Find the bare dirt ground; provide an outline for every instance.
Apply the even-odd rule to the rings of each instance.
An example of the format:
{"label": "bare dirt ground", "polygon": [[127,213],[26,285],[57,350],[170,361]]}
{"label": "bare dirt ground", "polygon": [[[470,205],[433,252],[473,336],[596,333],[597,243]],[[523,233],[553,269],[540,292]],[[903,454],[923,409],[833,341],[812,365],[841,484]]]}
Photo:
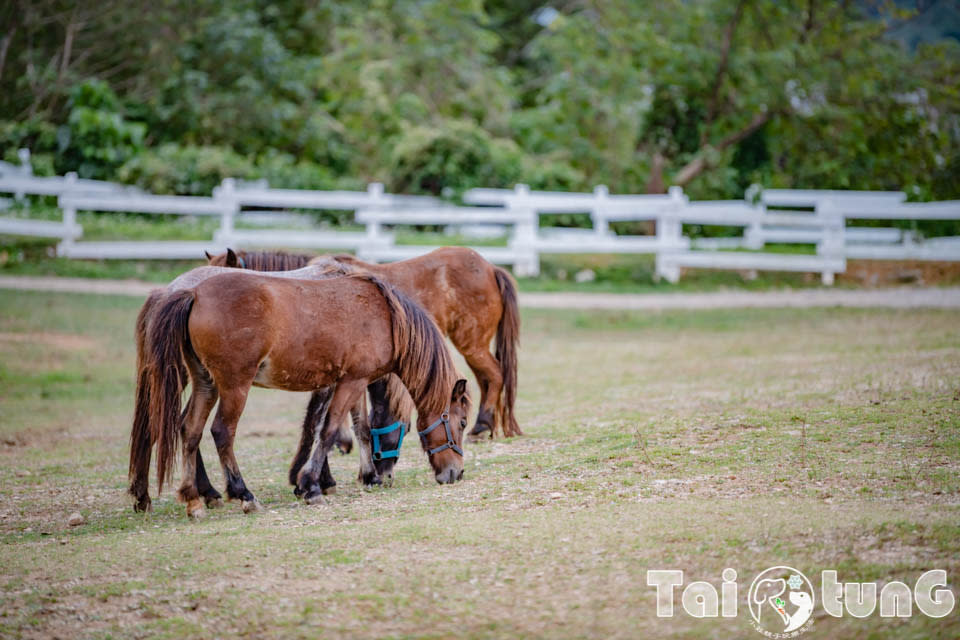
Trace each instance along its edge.
{"label": "bare dirt ground", "polygon": [[[568,292],[521,292],[520,303],[524,307],[546,309],[594,309],[627,310],[751,308],[810,308],[814,307],[887,308],[960,308],[960,287],[909,287],[905,286],[877,289],[809,289],[756,291],[739,291],[735,290],[699,293],[619,294]],[[109,280],[74,278],[17,276],[0,276],[0,289],[7,289],[75,293],[111,294],[144,297],[158,285],[134,280]]]}

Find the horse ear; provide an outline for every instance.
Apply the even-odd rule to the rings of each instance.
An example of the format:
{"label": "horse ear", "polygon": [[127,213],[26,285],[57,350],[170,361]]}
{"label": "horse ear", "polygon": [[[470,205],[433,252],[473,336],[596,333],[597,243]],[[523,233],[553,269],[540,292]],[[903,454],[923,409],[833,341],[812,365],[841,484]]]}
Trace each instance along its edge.
{"label": "horse ear", "polygon": [[238,266],[238,259],[236,253],[230,248],[228,248],[226,257],[225,262],[225,266],[235,268]]}
{"label": "horse ear", "polygon": [[467,379],[460,379],[455,383],[451,397],[451,401],[456,401],[462,397],[466,394],[467,383]]}
{"label": "horse ear", "polygon": [[207,251],[205,249],[204,253],[208,262],[212,260],[213,256]]}

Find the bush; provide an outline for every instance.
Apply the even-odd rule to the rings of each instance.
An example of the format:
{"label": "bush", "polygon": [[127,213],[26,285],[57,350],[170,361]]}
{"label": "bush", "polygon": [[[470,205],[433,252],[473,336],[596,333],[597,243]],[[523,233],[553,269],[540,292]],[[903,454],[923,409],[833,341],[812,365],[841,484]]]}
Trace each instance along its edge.
{"label": "bush", "polygon": [[56,134],[58,146],[57,173],[76,171],[83,178],[110,179],[120,166],[143,150],[146,127],[143,123],[127,121],[124,117],[120,101],[107,84],[101,81],[91,80],[78,85],[71,90],[69,115],[66,124],[59,127]]}
{"label": "bush", "polygon": [[[326,190],[340,188],[351,188],[337,179],[327,167],[314,163],[296,160],[292,155],[273,151],[259,157],[255,170],[258,178],[266,179],[271,187],[293,189]],[[351,187],[362,189],[366,186],[359,184]]]}
{"label": "bush", "polygon": [[[51,159],[57,150],[57,126],[51,122],[35,119],[20,121],[0,121],[0,159],[15,164],[19,164],[18,150],[22,148],[31,149],[31,162],[35,175],[54,175],[54,167]],[[42,157],[38,162],[38,155]]]}
{"label": "bush", "polygon": [[124,164],[117,173],[119,179],[123,182],[136,185],[152,193],[184,195],[211,195],[213,190],[224,178],[253,179],[259,177],[256,169],[247,159],[228,148],[214,147],[181,146],[174,144],[165,144],[157,148],[146,151]]}
{"label": "bush", "polygon": [[413,126],[403,131],[391,154],[391,190],[395,192],[420,193],[458,197],[470,187],[510,187],[519,180],[522,172],[522,154],[512,141],[492,138],[486,131],[469,121],[453,120],[443,122],[437,127]]}
{"label": "bush", "polygon": [[574,168],[567,161],[545,157],[525,156],[523,160],[523,169],[522,182],[528,184],[532,190],[571,191],[584,191],[589,189],[584,176],[582,172]]}

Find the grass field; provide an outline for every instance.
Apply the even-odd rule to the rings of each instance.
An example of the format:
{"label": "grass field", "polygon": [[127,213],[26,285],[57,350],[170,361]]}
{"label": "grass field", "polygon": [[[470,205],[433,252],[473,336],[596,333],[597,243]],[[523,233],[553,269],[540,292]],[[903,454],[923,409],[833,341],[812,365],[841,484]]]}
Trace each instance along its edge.
{"label": "grass field", "polygon": [[[134,514],[125,492],[133,365],[132,325],[140,301],[131,298],[0,292],[0,637],[466,637],[657,637],[762,638],[750,626],[745,594],[753,576],[772,565],[794,565],[813,580],[818,599],[811,638],[960,637],[960,609],[943,618],[881,619],[826,616],[819,602],[820,570],[837,569],[841,581],[914,582],[926,569],[946,569],[954,586],[960,577],[960,313],[936,311],[764,310],[652,313],[524,312],[518,415],[526,437],[467,445],[465,482],[440,488],[412,439],[405,445],[394,488],[363,491],[355,484],[356,454],[331,458],[339,492],[323,506],[297,503],[284,479],[306,399],[302,394],[254,390],[240,425],[236,452],[248,484],[268,510],[247,517],[232,503],[194,524],[166,490],[149,515]],[[678,611],[676,618],[656,618],[655,591],[645,583],[647,569],[683,569],[686,581],[704,580],[718,586],[725,566],[739,571],[740,611],[738,618],[694,619]],[[202,452],[211,463],[217,458],[207,435]],[[82,513],[87,523],[69,528],[68,515]]]}

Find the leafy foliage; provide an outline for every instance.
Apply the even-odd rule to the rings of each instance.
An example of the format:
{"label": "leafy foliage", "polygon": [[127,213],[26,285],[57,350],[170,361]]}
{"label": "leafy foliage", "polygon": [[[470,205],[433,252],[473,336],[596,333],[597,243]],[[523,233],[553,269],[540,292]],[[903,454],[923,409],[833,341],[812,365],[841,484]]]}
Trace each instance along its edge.
{"label": "leafy foliage", "polygon": [[146,131],[146,126],[141,123],[127,121],[123,116],[118,98],[106,84],[100,81],[89,81],[77,85],[71,93],[69,115],[66,123],[57,130],[58,150],[58,168],[62,170],[76,170],[81,178],[109,178],[127,160],[143,150]]}
{"label": "leafy foliage", "polygon": [[248,179],[255,177],[256,173],[253,166],[247,159],[228,148],[218,147],[183,147],[173,144],[166,144],[143,153],[123,165],[117,175],[122,181],[137,185],[151,192],[159,194],[208,195],[225,177]]}
{"label": "leafy foliage", "polygon": [[478,186],[509,187],[521,177],[521,153],[512,141],[494,139],[482,129],[469,121],[447,121],[434,128],[412,127],[402,132],[393,150],[391,166],[392,188],[397,191],[408,191],[449,195],[459,194],[469,188]]}
{"label": "leafy foliage", "polygon": [[89,6],[64,0],[14,0],[0,10],[0,154],[14,160],[18,146],[30,147],[39,171],[77,170],[83,176],[126,180],[163,193],[206,193],[224,177],[265,178],[278,187],[325,188],[380,180],[399,191],[455,195],[472,186],[509,186],[521,180],[535,188],[585,190],[603,182],[614,192],[656,191],[680,183],[693,198],[739,197],[751,182],[798,187],[905,189],[913,200],[960,197],[960,45],[927,28],[935,16],[954,15],[943,3],[925,3],[913,12],[875,3],[785,3],[772,0],[587,0],[546,5],[538,1],[452,0],[341,2],[242,0],[235,2],[160,0],[144,6],[109,0]]}

